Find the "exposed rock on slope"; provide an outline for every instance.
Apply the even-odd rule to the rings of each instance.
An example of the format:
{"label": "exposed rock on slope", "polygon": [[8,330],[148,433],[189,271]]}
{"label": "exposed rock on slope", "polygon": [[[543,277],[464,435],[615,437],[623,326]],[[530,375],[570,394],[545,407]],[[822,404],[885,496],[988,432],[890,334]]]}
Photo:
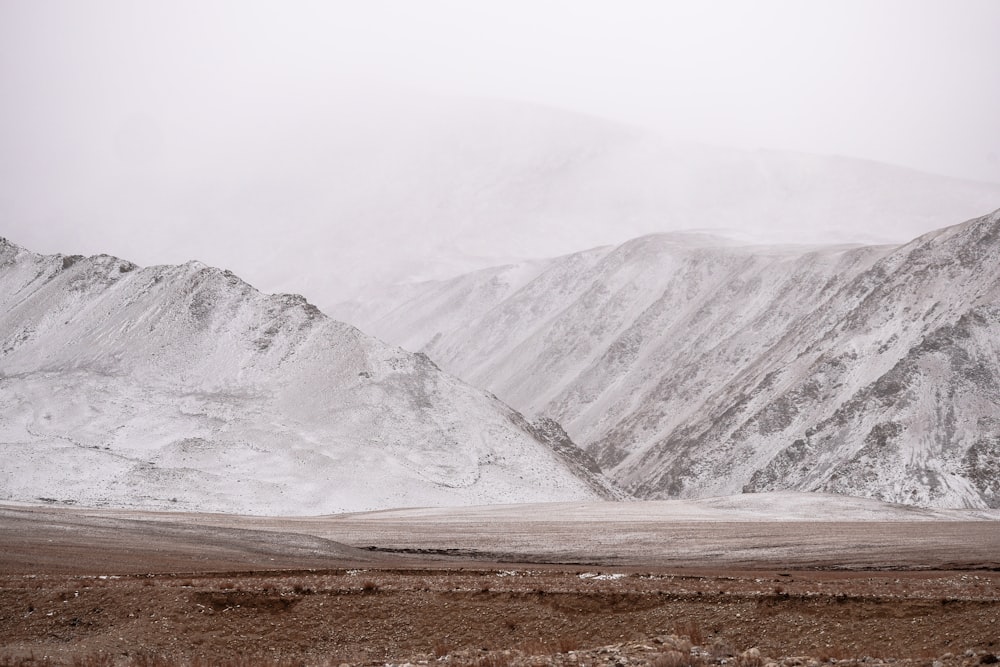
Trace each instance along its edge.
{"label": "exposed rock on slope", "polygon": [[[818,309],[802,323],[818,332],[817,344],[794,352],[786,346],[773,351],[769,363],[780,369],[770,407],[736,400],[731,419],[715,423],[740,450],[760,447],[765,438],[758,425],[770,413],[779,418],[782,447],[771,461],[748,480],[748,491],[791,486],[853,494],[877,489],[880,498],[918,504],[1000,506],[1000,483],[995,473],[1000,462],[1000,212],[980,219],[927,235],[903,247],[855,279],[826,308]],[[817,397],[802,409],[795,408],[795,397],[814,391]]]}
{"label": "exposed rock on slope", "polygon": [[524,412],[554,417],[618,481],[640,497],[694,496],[781,489],[834,491],[926,506],[1000,506],[1000,274],[1000,212],[920,237],[905,246],[831,247],[748,247],[705,236],[658,235],[528,266],[491,269],[453,280],[410,287],[410,301],[357,322],[375,334],[425,351],[442,367],[492,392]]}
{"label": "exposed rock on slope", "polygon": [[595,498],[608,495],[607,486],[571,472],[580,465],[555,449],[508,406],[442,372],[427,359],[384,344],[324,315],[298,295],[263,295],[231,273],[197,263],[143,268],[113,257],[37,256],[0,238],[0,497],[6,500],[36,500],[253,513],[318,513],[417,505],[446,505]]}

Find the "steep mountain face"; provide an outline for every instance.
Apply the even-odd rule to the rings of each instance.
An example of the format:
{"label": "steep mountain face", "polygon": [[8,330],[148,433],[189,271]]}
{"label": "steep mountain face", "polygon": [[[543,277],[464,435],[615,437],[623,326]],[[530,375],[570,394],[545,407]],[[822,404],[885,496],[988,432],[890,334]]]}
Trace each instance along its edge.
{"label": "steep mountain face", "polygon": [[[744,382],[725,408],[719,400],[710,412],[684,425],[700,442],[722,442],[731,450],[728,459],[749,458],[768,443],[780,443],[773,458],[753,473],[746,485],[748,491],[790,487],[853,494],[874,489],[881,499],[925,505],[998,507],[1000,443],[1000,212],[968,223],[926,235],[892,253],[846,285],[836,296],[807,315],[799,324],[811,333],[812,345],[776,345],[766,357],[771,375]],[[662,470],[661,482],[686,475],[682,470],[696,465],[689,453]]]}
{"label": "steep mountain face", "polygon": [[324,315],[298,295],[263,295],[234,275],[199,263],[143,268],[113,257],[41,256],[0,239],[0,498],[21,501],[44,499],[85,504],[274,514],[319,513],[418,505],[449,505],[608,497],[611,492],[599,475],[576,476],[583,453],[555,448],[545,434],[507,406],[441,371],[425,356],[390,347]]}
{"label": "steep mountain face", "polygon": [[[752,247],[703,236],[659,235],[522,267],[502,267],[454,280],[411,287],[410,300],[357,323],[377,335],[421,349],[443,367],[492,392],[524,412],[553,417],[624,487],[640,497],[699,496],[781,489],[839,492],[928,506],[1000,507],[1000,336],[1000,212],[926,235],[904,246],[804,247]],[[441,312],[439,329],[425,315]]]}

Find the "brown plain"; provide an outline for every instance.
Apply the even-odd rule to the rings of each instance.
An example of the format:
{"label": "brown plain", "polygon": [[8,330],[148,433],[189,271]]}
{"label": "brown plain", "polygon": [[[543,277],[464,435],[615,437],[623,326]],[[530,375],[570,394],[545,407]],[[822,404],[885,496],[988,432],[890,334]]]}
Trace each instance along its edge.
{"label": "brown plain", "polygon": [[0,665],[377,664],[425,661],[452,665],[653,664],[818,665],[822,663],[991,665],[1000,649],[1000,526],[995,522],[681,522],[671,525],[570,525],[534,521],[520,526],[391,519],[380,522],[377,514],[341,518],[282,519],[10,507],[0,508]]}

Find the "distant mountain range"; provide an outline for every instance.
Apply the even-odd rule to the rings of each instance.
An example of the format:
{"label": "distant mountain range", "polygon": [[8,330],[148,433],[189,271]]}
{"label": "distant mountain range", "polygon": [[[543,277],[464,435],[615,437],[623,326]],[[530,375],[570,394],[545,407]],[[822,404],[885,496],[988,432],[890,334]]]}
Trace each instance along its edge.
{"label": "distant mountain range", "polygon": [[[198,263],[142,268],[111,256],[38,255],[3,241],[0,258],[0,499],[280,513],[316,513],[401,506],[557,500],[616,496],[615,485],[640,498],[690,497],[776,489],[838,492],[935,507],[1000,506],[1000,402],[998,396],[996,215],[933,232],[998,205],[1000,185],[947,178],[861,160],[766,151],[742,151],[666,141],[653,133],[587,116],[522,104],[400,95],[302,110],[301,122],[272,133],[222,140],[196,165],[168,158],[146,171],[94,176],[94,188],[60,189],[12,210],[6,225],[42,243],[60,237],[107,252],[102,242],[186,260],[195,243],[215,265],[229,266],[265,290],[304,292],[310,297],[262,294],[232,273]],[[194,137],[174,136],[181,156]]]}
{"label": "distant mountain range", "polygon": [[448,280],[407,285],[364,303],[348,303],[332,311],[376,336],[425,353],[445,370],[490,391],[525,414],[555,419],[625,489],[639,498],[691,497],[774,490],[826,491],[934,507],[1000,507],[1000,211],[924,235],[902,246],[754,246],[703,235],[660,234],[566,256],[487,269]]}
{"label": "distant mountain range", "polygon": [[233,274],[198,263],[144,268],[111,256],[40,256],[0,238],[0,500],[268,514],[316,514],[403,506],[454,505],[609,498],[615,495],[590,459],[547,421],[531,424],[503,403],[441,371],[425,356],[389,346],[325,315],[298,295],[263,295]]}

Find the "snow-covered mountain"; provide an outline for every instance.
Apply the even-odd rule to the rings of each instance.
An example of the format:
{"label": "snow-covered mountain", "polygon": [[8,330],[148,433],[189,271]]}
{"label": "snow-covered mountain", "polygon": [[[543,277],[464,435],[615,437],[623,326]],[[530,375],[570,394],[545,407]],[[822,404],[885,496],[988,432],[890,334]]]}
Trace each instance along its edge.
{"label": "snow-covered mountain", "polygon": [[611,493],[590,459],[544,421],[534,426],[501,402],[439,370],[426,356],[393,348],[324,315],[299,295],[264,295],[231,273],[197,263],[143,268],[108,255],[88,257],[34,254],[0,238],[0,499],[247,513],[306,514],[419,505],[452,505],[602,498]]}
{"label": "snow-covered mountain", "polygon": [[426,354],[448,371],[491,391],[524,413],[554,418],[625,488],[642,498],[688,497],[783,489],[836,492],[937,507],[999,507],[1000,501],[1000,218],[1000,212],[930,233],[902,246],[749,246],[705,235],[654,235],[555,259],[489,269],[450,280],[412,285],[390,298],[354,310],[355,323],[371,333]]}

